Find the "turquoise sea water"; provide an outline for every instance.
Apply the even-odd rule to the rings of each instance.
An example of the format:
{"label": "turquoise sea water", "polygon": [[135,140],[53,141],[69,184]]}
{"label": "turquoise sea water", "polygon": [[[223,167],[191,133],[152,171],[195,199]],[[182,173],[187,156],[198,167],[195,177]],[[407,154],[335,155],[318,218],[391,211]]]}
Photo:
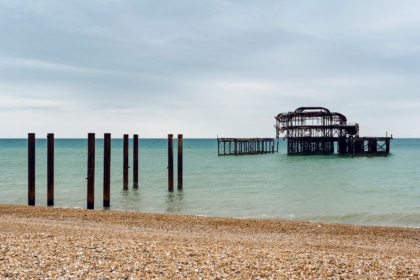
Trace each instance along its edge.
{"label": "turquoise sea water", "polygon": [[[167,139],[139,139],[139,188],[133,190],[131,168],[129,191],[123,191],[123,139],[112,139],[111,209],[164,213],[176,213],[211,216],[263,218],[391,226],[420,227],[420,139],[394,139],[391,143],[391,154],[386,157],[352,157],[335,155],[325,156],[286,156],[286,141],[280,140],[279,153],[260,155],[228,156],[217,156],[217,139],[184,139],[184,175],[182,192],[176,189],[176,152],[177,142],[174,138],[174,170],[175,192],[167,192]],[[86,208],[87,139],[55,139],[55,207]],[[0,139],[0,203],[27,205],[27,194],[27,139]],[[46,165],[47,155],[46,139],[36,139],[36,205],[47,206],[47,169]],[[103,139],[96,139],[95,209],[102,209],[102,195]],[[130,138],[130,167],[132,164],[132,143]]]}

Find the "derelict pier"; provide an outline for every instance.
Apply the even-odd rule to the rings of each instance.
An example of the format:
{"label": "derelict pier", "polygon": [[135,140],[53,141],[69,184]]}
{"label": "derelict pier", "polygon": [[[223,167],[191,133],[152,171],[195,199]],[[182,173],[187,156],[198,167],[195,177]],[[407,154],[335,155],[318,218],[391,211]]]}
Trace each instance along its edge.
{"label": "derelict pier", "polygon": [[359,126],[357,123],[351,124],[347,123],[347,118],[342,114],[333,112],[323,107],[299,107],[294,112],[282,113],[275,116],[276,122],[276,138],[279,138],[282,133],[287,140],[287,153],[290,155],[322,155],[333,154],[335,151],[335,143],[337,143],[337,150],[338,154],[362,155],[387,155],[390,150],[390,141],[393,137],[359,137]]}

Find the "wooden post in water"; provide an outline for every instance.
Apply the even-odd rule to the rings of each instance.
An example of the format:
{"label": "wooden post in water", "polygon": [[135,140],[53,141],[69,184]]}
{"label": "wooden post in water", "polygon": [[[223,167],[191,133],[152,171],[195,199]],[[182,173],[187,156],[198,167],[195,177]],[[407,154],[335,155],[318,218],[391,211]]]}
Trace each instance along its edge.
{"label": "wooden post in water", "polygon": [[94,209],[94,186],[95,164],[95,134],[93,133],[89,133],[88,136],[88,147],[87,176],[87,209]]}
{"label": "wooden post in water", "polygon": [[178,185],[177,187],[180,191],[183,187],[183,136],[182,134],[178,134],[178,166],[177,164],[178,171],[178,175],[177,179],[178,181]]}
{"label": "wooden post in water", "polygon": [[124,134],[123,143],[123,190],[128,190],[128,178],[129,160],[129,138],[128,134]]}
{"label": "wooden post in water", "polygon": [[35,205],[35,133],[28,133],[28,205],[33,206]]}
{"label": "wooden post in water", "polygon": [[54,134],[52,133],[48,133],[50,134],[47,134],[48,147],[47,156],[47,205],[49,206],[53,206],[54,204]]}
{"label": "wooden post in water", "polygon": [[105,133],[104,136],[104,161],[103,166],[104,170],[103,183],[103,207],[110,207],[110,182],[111,160],[111,134],[109,133]]}
{"label": "wooden post in water", "polygon": [[138,188],[138,143],[139,145],[138,136],[139,135],[135,134],[133,136],[133,188]]}
{"label": "wooden post in water", "polygon": [[172,192],[173,190],[173,149],[173,134],[168,134],[168,191]]}

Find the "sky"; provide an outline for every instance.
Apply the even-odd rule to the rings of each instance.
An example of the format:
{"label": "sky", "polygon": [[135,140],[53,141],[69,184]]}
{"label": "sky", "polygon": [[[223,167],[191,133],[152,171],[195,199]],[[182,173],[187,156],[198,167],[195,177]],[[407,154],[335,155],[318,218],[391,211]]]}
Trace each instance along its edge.
{"label": "sky", "polygon": [[184,138],[246,137],[275,137],[275,116],[279,113],[292,111],[301,106],[320,106],[345,115],[350,123],[359,123],[361,136],[420,137],[420,55],[420,1],[361,0],[345,1],[328,0],[270,1],[176,0],[70,0],[66,1],[0,0],[0,138],[24,138],[31,132],[42,138],[53,132],[56,138],[83,138],[93,131],[99,139],[106,133],[111,133],[113,138],[122,138],[124,134],[138,134],[140,138],[165,138],[169,134],[183,134]]}

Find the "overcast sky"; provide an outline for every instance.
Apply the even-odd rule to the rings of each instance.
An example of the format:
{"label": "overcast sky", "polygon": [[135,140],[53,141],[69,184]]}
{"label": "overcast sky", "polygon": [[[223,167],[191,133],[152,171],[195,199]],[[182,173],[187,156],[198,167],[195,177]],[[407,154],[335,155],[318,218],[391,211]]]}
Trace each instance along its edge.
{"label": "overcast sky", "polygon": [[99,138],[106,132],[112,133],[112,137],[119,138],[124,134],[137,134],[141,137],[166,137],[168,133],[182,133],[185,137],[275,137],[274,118],[278,113],[292,111],[301,106],[321,106],[345,115],[350,123],[359,122],[361,136],[385,136],[386,131],[396,137],[420,137],[420,1],[383,1],[342,1],[332,0],[284,1],[160,0],[98,0],[40,1],[0,0],[0,138],[13,137],[25,138],[29,132],[35,132],[38,137],[46,137],[46,133],[55,133],[55,138],[86,137],[88,132],[95,132]]}

